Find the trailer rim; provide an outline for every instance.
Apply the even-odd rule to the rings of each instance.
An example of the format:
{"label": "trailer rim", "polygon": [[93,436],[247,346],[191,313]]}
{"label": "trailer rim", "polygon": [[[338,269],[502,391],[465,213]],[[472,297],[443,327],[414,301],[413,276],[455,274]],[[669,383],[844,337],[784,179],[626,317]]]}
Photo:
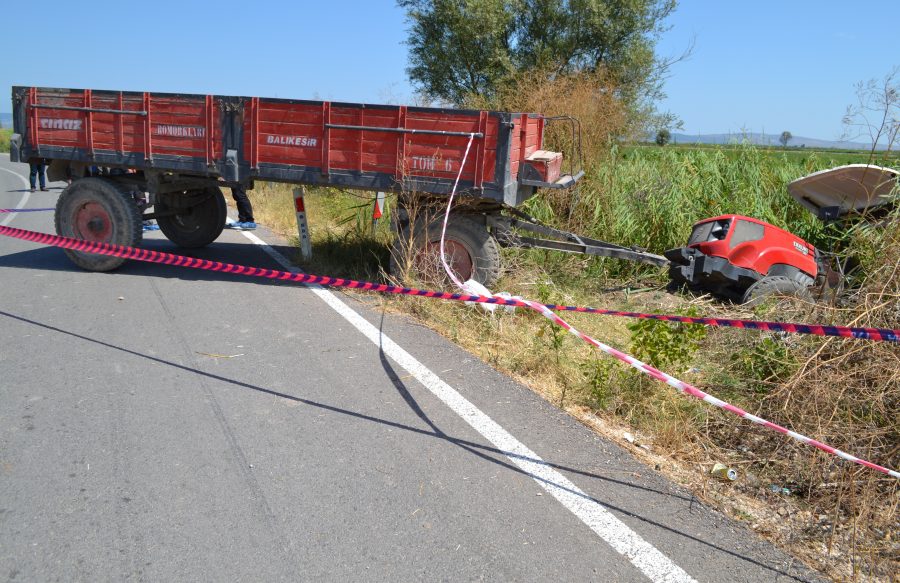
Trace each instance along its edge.
{"label": "trailer rim", "polygon": [[[448,265],[452,269],[454,273],[462,282],[471,279],[475,274],[475,263],[472,252],[461,242],[454,239],[447,239],[444,243],[444,255]],[[440,250],[440,240],[428,242],[425,248],[419,253],[428,256],[439,256]]]}
{"label": "trailer rim", "polygon": [[80,239],[93,242],[109,242],[113,231],[112,221],[106,208],[101,204],[95,201],[89,201],[77,207],[74,211],[73,224],[75,232]]}
{"label": "trailer rim", "polygon": [[[139,246],[142,239],[141,218],[140,211],[131,192],[125,186],[107,178],[91,177],[75,181],[62,192],[57,202],[55,216],[55,227],[58,235],[93,242],[101,242],[132,247]],[[114,270],[125,262],[123,258],[83,252],[65,248],[65,253],[74,264],[88,271],[102,272]]]}
{"label": "trailer rim", "polygon": [[[156,202],[155,207],[158,212],[156,219],[161,231],[166,238],[180,247],[189,248],[205,247],[217,239],[222,233],[227,215],[227,207],[223,193],[218,186],[210,186],[197,192],[202,194],[196,195],[200,201],[186,208],[177,208],[174,203],[178,201],[178,197],[164,197]],[[186,199],[190,193],[186,193],[180,197]]]}

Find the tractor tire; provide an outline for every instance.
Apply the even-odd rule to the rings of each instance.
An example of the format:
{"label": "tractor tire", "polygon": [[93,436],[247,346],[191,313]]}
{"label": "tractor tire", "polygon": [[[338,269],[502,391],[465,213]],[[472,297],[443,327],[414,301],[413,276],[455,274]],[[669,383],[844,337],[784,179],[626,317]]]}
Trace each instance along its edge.
{"label": "tractor tire", "polygon": [[766,276],[753,284],[744,292],[741,303],[747,306],[755,306],[761,303],[767,299],[776,296],[791,296],[806,301],[814,301],[808,286],[805,286],[794,279],[784,276]]}
{"label": "tractor tire", "polygon": [[199,196],[199,200],[196,204],[183,208],[176,207],[171,197],[165,197],[155,202],[154,206],[156,213],[163,213],[177,208],[179,212],[173,215],[157,217],[157,223],[165,237],[180,247],[189,248],[199,248],[208,245],[217,239],[223,231],[227,215],[227,209],[224,195],[219,187],[212,186],[196,193],[192,192],[174,196]]}
{"label": "tractor tire", "polygon": [[[483,223],[470,216],[460,215],[450,217],[445,235],[445,252],[451,259],[447,262],[461,282],[472,279],[488,287],[496,281],[500,272],[500,254],[497,242]],[[419,224],[411,236],[408,228],[401,231],[395,240],[391,250],[390,271],[393,276],[401,278],[411,267],[422,280],[434,282],[447,282],[447,277],[439,256],[441,233],[443,220],[435,220],[425,229]]]}
{"label": "tractor tire", "polygon": [[[62,192],[57,202],[55,213],[55,227],[58,235],[82,240],[135,247],[141,243],[142,235],[141,213],[131,193],[113,181],[103,178],[91,177],[75,181]],[[101,272],[110,271],[120,266],[126,259],[65,249],[65,253],[73,263],[85,270]]]}

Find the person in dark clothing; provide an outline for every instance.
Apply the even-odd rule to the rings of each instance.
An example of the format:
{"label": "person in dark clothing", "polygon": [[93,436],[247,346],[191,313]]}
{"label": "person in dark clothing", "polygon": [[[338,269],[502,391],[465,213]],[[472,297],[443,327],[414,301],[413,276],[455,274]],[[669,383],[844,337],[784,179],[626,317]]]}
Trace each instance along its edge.
{"label": "person in dark clothing", "polygon": [[30,191],[35,193],[37,180],[39,177],[40,191],[49,191],[46,186],[45,169],[46,161],[43,159],[36,159],[29,162],[30,170]]}
{"label": "person in dark clothing", "polygon": [[238,218],[237,222],[230,223],[226,223],[225,227],[238,230],[252,230],[257,228],[253,214],[252,206],[243,186],[239,185],[232,188],[232,196],[236,204],[238,212]]}

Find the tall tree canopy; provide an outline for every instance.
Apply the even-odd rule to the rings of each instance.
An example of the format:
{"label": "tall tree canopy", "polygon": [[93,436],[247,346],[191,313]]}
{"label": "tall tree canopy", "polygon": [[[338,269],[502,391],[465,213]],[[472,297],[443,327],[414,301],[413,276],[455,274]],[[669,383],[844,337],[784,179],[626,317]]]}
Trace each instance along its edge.
{"label": "tall tree canopy", "polygon": [[667,64],[656,57],[654,49],[660,33],[666,30],[662,22],[675,8],[677,0],[398,0],[398,5],[406,10],[409,23],[410,66],[407,71],[414,85],[428,98],[459,104],[464,103],[474,94],[489,100],[519,73],[541,69],[550,77],[605,69],[615,81],[621,98],[632,107],[639,108],[661,97],[662,76]]}

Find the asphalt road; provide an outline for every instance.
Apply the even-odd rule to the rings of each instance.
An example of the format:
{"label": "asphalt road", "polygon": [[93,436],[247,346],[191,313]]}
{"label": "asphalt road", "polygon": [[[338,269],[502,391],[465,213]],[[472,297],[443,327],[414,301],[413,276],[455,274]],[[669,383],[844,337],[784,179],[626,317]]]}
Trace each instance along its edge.
{"label": "asphalt road", "polygon": [[[59,250],[0,236],[0,581],[384,581],[442,580],[543,581],[744,581],[813,580],[816,576],[742,526],[723,517],[519,385],[427,329],[339,293],[199,271],[132,262],[109,274],[76,269]],[[27,167],[0,155],[0,208],[53,206],[63,184],[53,184],[49,193],[27,194]],[[240,232],[226,231],[214,244],[190,255],[250,265],[280,268],[274,259]],[[52,212],[0,214],[0,224],[52,233]],[[145,247],[179,252],[157,232],[146,236]],[[261,229],[254,234],[288,254],[278,239]]]}

